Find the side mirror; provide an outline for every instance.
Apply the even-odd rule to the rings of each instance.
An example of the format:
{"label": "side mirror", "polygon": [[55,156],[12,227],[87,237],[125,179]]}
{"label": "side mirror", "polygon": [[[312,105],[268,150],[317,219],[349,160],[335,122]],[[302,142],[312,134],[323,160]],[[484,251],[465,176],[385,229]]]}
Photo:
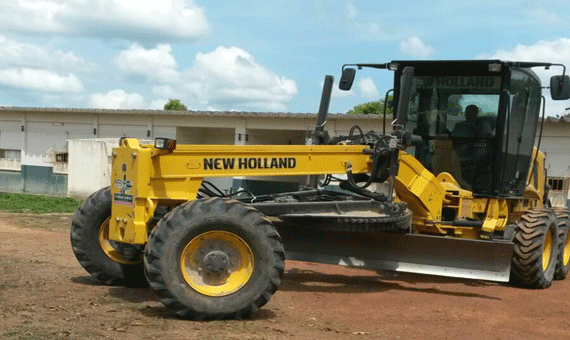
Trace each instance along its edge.
{"label": "side mirror", "polygon": [[554,100],[563,100],[570,99],[570,77],[567,75],[562,75],[558,76],[552,76],[550,82],[550,86],[551,98]]}
{"label": "side mirror", "polygon": [[339,89],[345,91],[347,91],[351,89],[355,77],[356,69],[352,68],[344,68],[342,74],[339,84]]}

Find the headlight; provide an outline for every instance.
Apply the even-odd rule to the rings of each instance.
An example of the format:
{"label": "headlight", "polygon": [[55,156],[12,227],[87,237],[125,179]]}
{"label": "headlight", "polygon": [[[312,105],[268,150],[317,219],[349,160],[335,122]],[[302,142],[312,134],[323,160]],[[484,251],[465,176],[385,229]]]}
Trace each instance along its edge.
{"label": "headlight", "polygon": [[164,138],[156,138],[154,142],[154,145],[156,149],[168,150],[172,151],[172,150],[176,149],[176,140],[172,139]]}

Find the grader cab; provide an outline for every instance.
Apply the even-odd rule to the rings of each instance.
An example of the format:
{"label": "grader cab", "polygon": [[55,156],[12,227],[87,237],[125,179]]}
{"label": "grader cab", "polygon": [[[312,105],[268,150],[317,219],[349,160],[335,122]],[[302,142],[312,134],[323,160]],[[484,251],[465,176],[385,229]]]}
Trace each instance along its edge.
{"label": "grader cab", "polygon": [[[398,103],[390,133],[366,132],[355,126],[348,136],[328,137],[324,130],[333,79],[327,75],[315,130],[307,145],[177,145],[174,139],[157,138],[154,145],[140,145],[136,139],[124,138],[113,152],[111,185],[91,195],[77,211],[71,227],[71,244],[78,261],[93,276],[106,283],[136,285],[147,282],[162,302],[176,314],[190,319],[247,317],[267,302],[280,285],[286,259],[465,278],[512,282],[526,287],[548,288],[554,279],[564,279],[570,268],[570,212],[548,208],[544,166],[545,156],[535,143],[541,107],[544,115],[541,81],[531,68],[561,66],[548,63],[485,61],[394,61],[389,63],[344,65],[339,89],[350,90],[357,68],[394,70],[394,102]],[[308,179],[297,191],[256,196],[246,190],[224,194],[204,177],[273,176],[304,174]],[[564,74],[551,77],[550,90],[553,100],[570,99],[570,78]]]}

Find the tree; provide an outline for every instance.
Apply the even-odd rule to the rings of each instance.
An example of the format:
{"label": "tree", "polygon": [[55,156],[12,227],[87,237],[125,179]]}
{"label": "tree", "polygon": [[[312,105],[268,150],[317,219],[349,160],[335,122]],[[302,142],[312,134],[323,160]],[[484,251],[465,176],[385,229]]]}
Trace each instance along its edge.
{"label": "tree", "polygon": [[463,115],[464,108],[462,107],[461,103],[460,103],[463,97],[462,95],[451,95],[448,100],[448,115],[455,116],[459,116]]}
{"label": "tree", "polygon": [[182,103],[181,103],[179,99],[169,99],[169,100],[164,106],[164,110],[187,110],[187,107]]}
{"label": "tree", "polygon": [[[364,103],[356,106],[351,110],[348,111],[349,114],[383,114],[384,110],[384,100],[382,100]],[[388,95],[388,104],[386,114],[393,114],[392,103],[393,97]]]}

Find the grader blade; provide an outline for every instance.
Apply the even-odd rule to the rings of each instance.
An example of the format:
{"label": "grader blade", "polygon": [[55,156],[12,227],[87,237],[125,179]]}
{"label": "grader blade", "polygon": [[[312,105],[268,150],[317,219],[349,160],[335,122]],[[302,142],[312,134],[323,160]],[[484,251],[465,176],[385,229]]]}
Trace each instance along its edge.
{"label": "grader blade", "polygon": [[509,242],[482,241],[411,234],[336,232],[287,227],[279,230],[284,242],[286,259],[366,268],[452,277],[505,282],[509,281],[511,260],[513,252],[513,244]]}

